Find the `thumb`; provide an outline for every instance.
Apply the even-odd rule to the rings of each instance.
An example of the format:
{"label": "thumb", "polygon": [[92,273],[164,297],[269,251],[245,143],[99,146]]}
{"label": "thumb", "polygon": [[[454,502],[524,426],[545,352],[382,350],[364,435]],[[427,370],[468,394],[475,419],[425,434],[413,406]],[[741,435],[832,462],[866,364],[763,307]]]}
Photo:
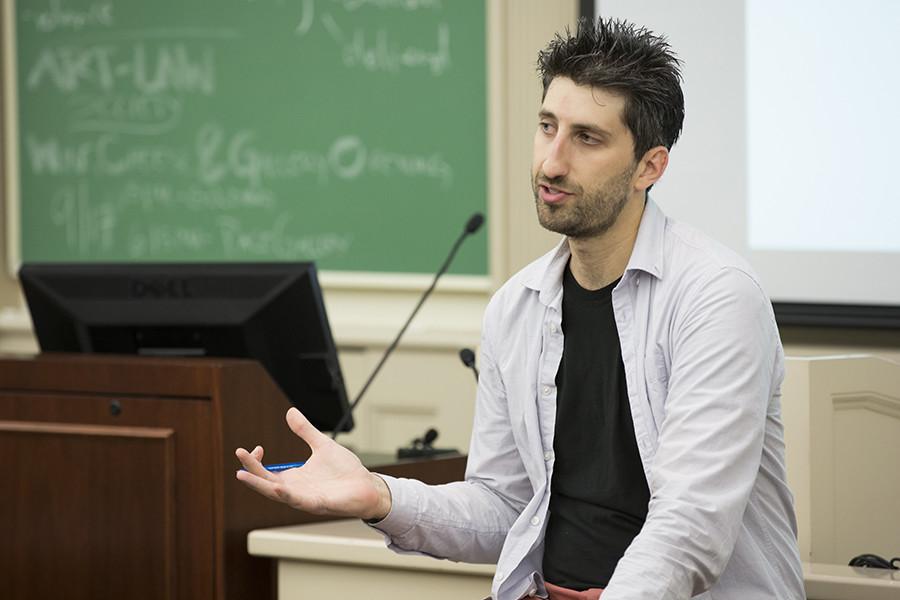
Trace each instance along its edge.
{"label": "thumb", "polygon": [[287,424],[294,433],[309,445],[313,452],[331,439],[327,436],[314,427],[304,415],[295,407],[291,407],[287,412],[286,417]]}

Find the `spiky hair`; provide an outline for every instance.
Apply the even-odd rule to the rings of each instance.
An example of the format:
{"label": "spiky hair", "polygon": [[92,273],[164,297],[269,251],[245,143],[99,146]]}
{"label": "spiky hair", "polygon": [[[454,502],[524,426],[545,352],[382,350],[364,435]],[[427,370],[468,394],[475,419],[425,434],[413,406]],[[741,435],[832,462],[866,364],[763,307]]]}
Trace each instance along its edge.
{"label": "spiky hair", "polygon": [[544,97],[553,79],[566,76],[577,84],[600,88],[624,96],[625,104],[623,119],[634,138],[636,159],[640,159],[647,150],[660,145],[670,149],[679,137],[684,117],[684,102],[681,84],[680,60],[675,56],[666,38],[622,20],[600,18],[594,23],[581,18],[574,35],[567,29],[564,35],[558,34],[538,56],[538,71],[542,79]]}

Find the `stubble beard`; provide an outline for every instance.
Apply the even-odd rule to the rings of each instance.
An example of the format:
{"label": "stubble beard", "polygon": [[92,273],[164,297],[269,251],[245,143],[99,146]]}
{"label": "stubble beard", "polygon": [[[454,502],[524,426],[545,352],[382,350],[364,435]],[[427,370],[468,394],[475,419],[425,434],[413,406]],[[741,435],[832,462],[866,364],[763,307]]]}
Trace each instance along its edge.
{"label": "stubble beard", "polygon": [[[600,236],[612,227],[625,207],[629,198],[631,179],[636,169],[635,164],[593,188],[586,189],[566,181],[564,177],[552,179],[546,178],[539,173],[532,180],[532,185],[539,223],[546,229],[576,239]],[[562,205],[545,204],[540,198],[538,190],[539,182],[560,187],[573,193]]]}

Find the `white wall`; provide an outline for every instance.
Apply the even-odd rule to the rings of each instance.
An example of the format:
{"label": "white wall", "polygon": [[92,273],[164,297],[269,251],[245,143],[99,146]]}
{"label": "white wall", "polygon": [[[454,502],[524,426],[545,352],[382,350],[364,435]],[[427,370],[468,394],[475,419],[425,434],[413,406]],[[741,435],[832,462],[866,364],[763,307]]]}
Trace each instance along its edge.
{"label": "white wall", "polygon": [[900,189],[892,184],[893,146],[900,132],[895,106],[899,91],[895,63],[900,50],[900,5],[889,0],[791,0],[746,0],[714,2],[703,0],[598,0],[598,14],[628,19],[666,36],[683,62],[686,115],[683,137],[675,147],[667,174],[654,190],[656,199],[669,214],[696,226],[746,256],[757,271],[769,295],[776,301],[900,306],[900,265]]}

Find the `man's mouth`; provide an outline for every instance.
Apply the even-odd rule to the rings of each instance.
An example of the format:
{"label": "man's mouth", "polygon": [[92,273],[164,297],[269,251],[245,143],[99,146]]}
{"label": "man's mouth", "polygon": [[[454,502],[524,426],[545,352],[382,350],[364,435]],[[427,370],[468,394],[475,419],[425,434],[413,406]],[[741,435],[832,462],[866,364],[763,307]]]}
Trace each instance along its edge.
{"label": "man's mouth", "polygon": [[539,196],[543,202],[552,204],[561,202],[572,193],[568,191],[545,183],[539,183],[538,188]]}

